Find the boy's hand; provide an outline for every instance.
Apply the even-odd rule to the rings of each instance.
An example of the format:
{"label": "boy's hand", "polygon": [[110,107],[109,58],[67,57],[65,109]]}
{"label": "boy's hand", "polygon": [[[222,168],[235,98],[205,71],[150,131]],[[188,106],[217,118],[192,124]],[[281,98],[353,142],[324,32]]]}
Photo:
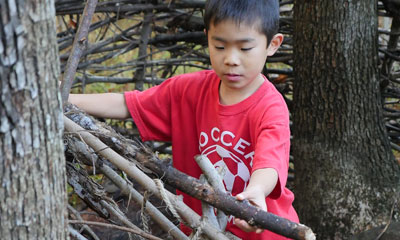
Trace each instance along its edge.
{"label": "boy's hand", "polygon": [[[252,204],[257,207],[265,211],[267,211],[267,206],[265,200],[265,196],[262,191],[263,190],[256,188],[258,187],[248,187],[245,191],[237,195],[236,194],[236,199],[242,202],[245,198],[246,199]],[[234,223],[237,226],[241,229],[246,232],[255,232],[258,234],[264,231],[264,229],[259,228],[249,225],[246,221],[241,219],[235,218]]]}

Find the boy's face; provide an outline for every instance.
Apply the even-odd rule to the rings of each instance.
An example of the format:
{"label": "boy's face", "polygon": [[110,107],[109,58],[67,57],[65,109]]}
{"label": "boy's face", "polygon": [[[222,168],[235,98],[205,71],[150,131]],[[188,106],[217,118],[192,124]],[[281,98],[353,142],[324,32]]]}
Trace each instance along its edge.
{"label": "boy's face", "polygon": [[239,25],[230,20],[225,20],[216,25],[211,24],[207,33],[211,65],[221,80],[220,92],[241,94],[245,97],[250,96],[262,84],[264,80],[260,73],[264,66],[267,56],[273,55],[279,46],[282,40],[282,35],[278,40],[272,39],[269,47],[267,49],[267,41],[266,36],[258,31],[255,27],[244,24]]}

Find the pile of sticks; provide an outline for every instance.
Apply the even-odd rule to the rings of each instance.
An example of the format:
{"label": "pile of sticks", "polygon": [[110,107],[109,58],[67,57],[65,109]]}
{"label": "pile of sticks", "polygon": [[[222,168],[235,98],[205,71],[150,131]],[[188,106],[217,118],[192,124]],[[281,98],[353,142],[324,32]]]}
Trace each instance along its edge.
{"label": "pile of sticks", "polygon": [[[315,239],[313,232],[306,226],[298,224],[259,209],[250,204],[246,201],[240,202],[224,191],[222,187],[214,187],[203,181],[191,177],[173,168],[169,161],[162,160],[153,151],[137,141],[127,139],[114,131],[111,127],[92,118],[71,105],[65,105],[65,141],[67,161],[67,170],[68,182],[78,196],[95,212],[105,220],[115,222],[119,225],[124,225],[129,232],[148,239],[160,239],[150,233],[151,231],[148,227],[148,215],[164,230],[165,238],[170,236],[176,239],[189,239],[172,221],[157,209],[146,196],[150,194],[165,202],[168,209],[176,219],[193,229],[193,235],[190,239],[238,239],[224,230],[227,222],[226,216],[217,220],[212,206],[226,214],[233,215],[260,227],[294,239]],[[144,230],[135,225],[127,218],[114,200],[110,198],[102,186],[89,177],[88,170],[94,175],[98,172],[108,179],[136,204],[140,206],[141,224]],[[182,199],[166,189],[161,179],[171,186],[203,201],[210,211],[203,212],[202,218],[183,203]],[[95,223],[88,221],[84,221],[77,210],[70,205],[71,225],[79,227],[93,238],[99,238],[87,225],[116,226],[103,223]],[[205,159],[198,157],[198,162],[210,183],[214,181],[214,186],[221,185],[222,181],[211,172],[216,169]],[[77,229],[71,226],[71,234],[75,236],[84,237]],[[133,187],[132,180],[144,189],[143,195]],[[126,173],[127,178],[120,177]],[[211,166],[207,168],[207,164]]]}
{"label": "pile of sticks", "polygon": [[[67,161],[68,182],[71,187],[69,213],[71,235],[79,239],[104,239],[104,227],[116,229],[108,232],[114,238],[117,234],[134,239],[189,239],[179,228],[178,224],[183,223],[193,229],[192,239],[236,239],[223,231],[227,214],[251,221],[256,225],[295,239],[311,239],[316,238],[308,227],[290,222],[268,213],[261,212],[247,203],[236,201],[214,184],[208,185],[207,176],[201,181],[178,173],[164,160],[160,160],[158,156],[167,156],[172,152],[168,143],[148,143],[144,145],[135,139],[138,135],[133,123],[129,121],[109,125],[95,120],[67,104],[65,108],[65,145]],[[142,90],[158,84],[170,77],[179,73],[210,68],[202,15],[205,0],[181,0],[171,1],[149,0],[120,0],[100,2],[95,1],[57,0],[56,7],[61,68],[63,75],[62,90],[64,102],[72,86],[84,92],[87,84],[97,83],[134,84],[135,89]],[[381,89],[384,107],[385,123],[390,135],[393,149],[400,151],[400,112],[398,108],[400,96],[400,51],[397,45],[400,34],[400,16],[390,11],[391,5],[378,4],[380,18],[392,24],[383,24],[379,31],[380,35],[379,48],[381,63]],[[264,72],[285,98],[290,110],[292,106],[291,98],[293,77],[292,10],[293,0],[282,0],[280,30],[285,36],[285,41],[277,53],[269,58]],[[176,188],[202,200],[204,204],[204,213],[213,212],[202,218],[185,205],[173,192]],[[224,213],[215,218],[214,207]],[[291,169],[289,184],[293,174]]]}
{"label": "pile of sticks", "polygon": [[383,101],[383,107],[386,127],[388,131],[392,147],[395,151],[400,152],[400,111],[399,107],[400,99],[400,48],[399,44],[400,34],[400,4],[398,1],[386,0],[382,2],[384,6],[380,6],[381,11],[379,13],[382,19],[382,22],[386,21],[391,23],[389,29],[383,28],[379,29],[380,39],[379,43],[380,70],[381,73],[380,77],[381,89]]}

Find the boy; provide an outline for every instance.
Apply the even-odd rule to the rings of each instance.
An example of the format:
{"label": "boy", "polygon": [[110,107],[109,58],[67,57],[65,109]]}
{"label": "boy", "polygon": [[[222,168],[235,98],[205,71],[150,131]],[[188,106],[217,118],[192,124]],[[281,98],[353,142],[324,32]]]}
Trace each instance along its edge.
{"label": "boy", "polygon": [[[264,210],[297,222],[298,218],[292,206],[294,195],[285,187],[287,178],[290,139],[288,110],[282,97],[273,86],[261,73],[267,57],[274,54],[282,42],[283,36],[277,33],[279,17],[279,0],[207,0],[204,18],[208,41],[212,70],[208,70],[177,76],[167,80],[162,84],[142,92],[134,91],[123,94],[112,94],[70,95],[69,101],[91,114],[99,117],[124,119],[131,116],[138,127],[142,140],[172,141],[173,151],[173,161],[175,168],[198,179],[201,171],[193,159],[195,155],[201,154],[209,159],[216,168],[225,167],[224,185],[229,192],[239,200],[247,199],[252,203]],[[287,239],[269,231],[254,228],[241,219],[230,219],[226,230],[243,239]],[[201,202],[182,193],[185,203],[201,215]]]}

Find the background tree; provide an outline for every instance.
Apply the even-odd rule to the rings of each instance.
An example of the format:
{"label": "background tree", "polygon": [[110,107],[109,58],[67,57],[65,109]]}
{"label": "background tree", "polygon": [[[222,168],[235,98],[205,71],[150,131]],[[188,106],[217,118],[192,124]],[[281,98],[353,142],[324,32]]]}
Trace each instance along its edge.
{"label": "background tree", "polygon": [[13,1],[0,0],[0,9],[0,130],[0,235],[2,239],[63,239],[67,238],[66,205],[66,198],[65,189],[66,185],[65,166],[62,137],[63,123],[60,98],[57,88],[58,84],[59,65],[54,18],[55,14],[54,1],[35,1],[31,0]]}
{"label": "background tree", "polygon": [[[346,239],[349,235],[386,222],[390,216],[390,211],[399,182],[399,167],[394,158],[383,122],[380,90],[379,92],[377,1],[315,1],[296,0],[294,7],[294,67],[295,75],[293,99],[294,135],[293,147],[296,175],[295,179],[296,207],[303,222],[314,230],[320,239]],[[398,219],[398,211],[394,215]]]}

